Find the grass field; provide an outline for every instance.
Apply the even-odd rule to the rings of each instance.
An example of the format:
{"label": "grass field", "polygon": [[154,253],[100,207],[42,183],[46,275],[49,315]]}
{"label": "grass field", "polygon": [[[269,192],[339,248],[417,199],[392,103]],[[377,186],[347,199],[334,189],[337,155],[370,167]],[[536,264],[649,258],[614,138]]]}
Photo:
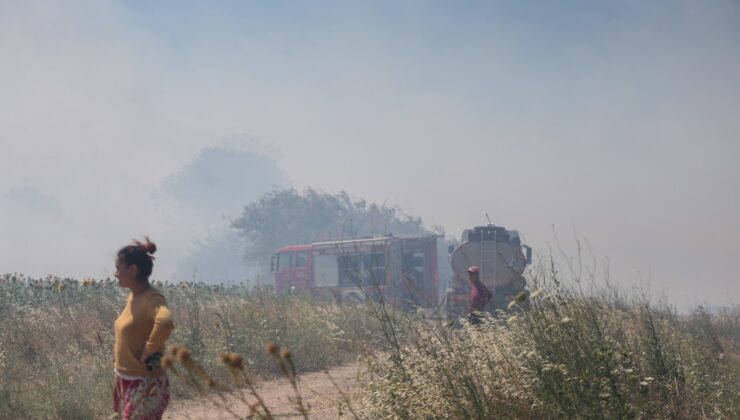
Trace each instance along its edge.
{"label": "grass field", "polygon": [[403,316],[386,322],[401,325],[410,333],[399,346],[390,346],[392,358],[370,361],[362,413],[369,418],[605,418],[627,419],[658,418],[740,418],[740,364],[738,359],[740,339],[740,308],[729,309],[713,316],[699,306],[691,315],[679,315],[667,304],[653,301],[643,294],[624,294],[606,285],[600,287],[590,283],[586,293],[578,281],[565,287],[554,270],[532,270],[528,281],[532,290],[512,299],[507,309],[487,317],[483,325],[470,325],[463,321],[462,328]]}
{"label": "grass field", "polygon": [[[113,367],[112,363],[113,323],[124,306],[126,293],[112,280],[31,279],[16,275],[0,276],[0,418],[91,418],[111,414]],[[274,342],[292,349],[298,355],[295,360],[298,371],[311,371],[353,360],[373,342],[372,333],[378,323],[357,310],[299,297],[279,297],[264,289],[248,289],[242,285],[225,287],[190,284],[173,285],[155,284],[167,298],[175,316],[176,329],[169,342],[183,345],[218,379],[227,381],[229,374],[218,359],[223,352],[236,352],[243,355],[246,368],[255,375],[269,376],[279,373],[279,368],[265,350],[265,343]],[[193,391],[178,381],[172,381],[175,398],[191,396]]]}
{"label": "grass field", "polygon": [[[639,296],[626,297],[608,289],[586,293],[575,287],[566,287],[555,276],[530,278],[531,294],[512,301],[508,309],[490,317],[481,326],[457,325],[399,312],[378,302],[355,306],[340,306],[302,296],[276,296],[269,290],[235,286],[175,285],[159,284],[175,314],[176,330],[170,342],[180,344],[219,382],[230,382],[229,371],[218,358],[223,352],[241,353],[246,370],[257,376],[280,375],[280,367],[264,347],[268,341],[292,350],[292,361],[299,372],[315,371],[366,355],[367,365],[363,389],[350,401],[356,414],[368,418],[691,418],[740,418],[740,312],[736,308],[712,315],[700,308],[690,315],[679,316],[670,307]],[[111,414],[113,321],[125,303],[125,293],[111,280],[31,279],[16,275],[0,276],[0,418],[95,418]],[[174,378],[173,387],[175,398],[189,398],[195,391]]]}

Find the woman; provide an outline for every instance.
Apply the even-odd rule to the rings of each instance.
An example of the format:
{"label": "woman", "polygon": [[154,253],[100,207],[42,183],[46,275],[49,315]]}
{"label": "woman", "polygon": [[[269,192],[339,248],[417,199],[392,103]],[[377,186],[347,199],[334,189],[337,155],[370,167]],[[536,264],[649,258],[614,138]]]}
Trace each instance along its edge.
{"label": "woman", "polygon": [[115,334],[114,357],[115,375],[114,410],[124,419],[161,419],[170,399],[168,379],[164,371],[159,365],[158,357],[164,350],[166,341],[174,328],[171,314],[161,293],[150,285],[149,278],[152,271],[156,245],[146,238],[144,242],[134,241],[134,244],[123,247],[117,254],[115,276],[118,280],[119,286],[130,289],[126,305],[114,325]]}

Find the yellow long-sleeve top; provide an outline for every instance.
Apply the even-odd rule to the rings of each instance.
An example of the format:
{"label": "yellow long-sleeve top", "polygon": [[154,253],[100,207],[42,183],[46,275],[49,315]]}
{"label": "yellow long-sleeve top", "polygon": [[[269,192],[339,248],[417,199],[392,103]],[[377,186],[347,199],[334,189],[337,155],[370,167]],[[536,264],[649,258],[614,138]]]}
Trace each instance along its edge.
{"label": "yellow long-sleeve top", "polygon": [[175,327],[164,297],[157,289],[150,288],[134,297],[130,292],[125,308],[114,324],[115,337],[114,354],[114,367],[120,374],[137,377],[145,377],[158,376],[165,373],[162,369],[148,371],[146,365],[140,362],[141,356],[145,350],[149,354],[164,350],[166,341]]}

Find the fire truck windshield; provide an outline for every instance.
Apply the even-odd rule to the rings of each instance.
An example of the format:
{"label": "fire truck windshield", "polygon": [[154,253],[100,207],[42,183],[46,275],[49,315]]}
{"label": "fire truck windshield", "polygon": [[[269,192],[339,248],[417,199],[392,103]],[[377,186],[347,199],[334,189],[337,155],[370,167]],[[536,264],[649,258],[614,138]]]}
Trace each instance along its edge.
{"label": "fire truck windshield", "polygon": [[277,271],[283,270],[287,268],[301,268],[308,267],[308,259],[309,257],[307,252],[282,252],[278,254]]}

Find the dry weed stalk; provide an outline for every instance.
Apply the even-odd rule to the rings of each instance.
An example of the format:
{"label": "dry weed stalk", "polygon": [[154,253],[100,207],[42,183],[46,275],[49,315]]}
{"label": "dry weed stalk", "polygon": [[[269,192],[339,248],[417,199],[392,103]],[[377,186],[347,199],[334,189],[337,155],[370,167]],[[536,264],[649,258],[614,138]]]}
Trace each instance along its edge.
{"label": "dry weed stalk", "polygon": [[[189,386],[197,390],[199,394],[210,399],[216,406],[232,417],[238,419],[244,418],[249,419],[253,418],[271,420],[275,417],[263,398],[258,391],[255,383],[245,370],[243,357],[237,353],[225,353],[221,355],[221,362],[229,371],[232,383],[228,386],[217,382],[209,375],[201,365],[192,359],[190,351],[182,346],[174,346],[171,351],[173,356],[168,356],[163,359],[162,366]],[[294,392],[294,396],[290,398],[296,412],[306,419],[309,413],[303,402],[299,386],[299,379],[289,350],[285,349],[281,351],[275,343],[269,343],[266,350],[274,359],[284,377],[290,384]],[[234,397],[248,408],[246,415],[241,415],[233,410],[228,401],[228,396]],[[177,362],[183,369],[178,369]],[[248,395],[243,392],[246,388]]]}

